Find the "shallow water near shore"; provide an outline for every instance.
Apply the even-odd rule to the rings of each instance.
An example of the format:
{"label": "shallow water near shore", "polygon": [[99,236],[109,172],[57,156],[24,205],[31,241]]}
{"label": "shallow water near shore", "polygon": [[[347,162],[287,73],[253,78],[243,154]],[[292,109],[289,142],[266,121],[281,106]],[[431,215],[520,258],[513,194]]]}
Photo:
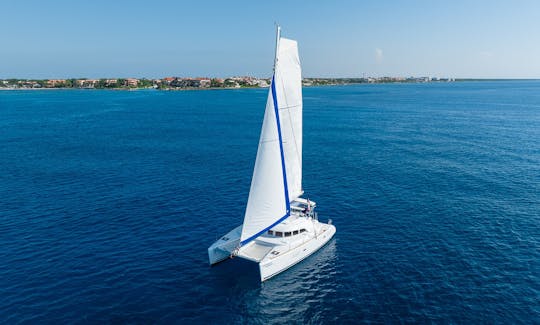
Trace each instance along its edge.
{"label": "shallow water near shore", "polygon": [[336,236],[326,247],[294,267],[261,285],[254,265],[237,258],[209,268],[206,249],[214,240],[242,222],[268,90],[158,92],[154,91],[0,91],[0,321],[4,323],[343,323],[374,322],[535,323],[540,319],[540,81],[498,81],[413,84],[386,84],[304,88],[304,188],[308,197],[317,202],[320,220],[332,219],[337,228]]}

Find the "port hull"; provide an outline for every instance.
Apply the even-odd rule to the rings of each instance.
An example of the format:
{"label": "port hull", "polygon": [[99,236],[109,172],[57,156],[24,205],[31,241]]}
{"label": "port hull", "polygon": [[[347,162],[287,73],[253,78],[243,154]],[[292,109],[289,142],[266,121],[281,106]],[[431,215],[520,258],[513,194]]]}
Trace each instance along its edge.
{"label": "port hull", "polygon": [[234,250],[239,244],[242,225],[240,225],[219,239],[211,245],[208,249],[209,264],[213,265],[223,261],[229,258]]}

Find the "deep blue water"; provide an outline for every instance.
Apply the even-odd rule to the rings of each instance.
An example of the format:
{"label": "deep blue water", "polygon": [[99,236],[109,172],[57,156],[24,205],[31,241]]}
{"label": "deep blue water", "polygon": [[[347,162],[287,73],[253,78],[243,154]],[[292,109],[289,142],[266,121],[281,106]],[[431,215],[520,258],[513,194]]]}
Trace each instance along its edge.
{"label": "deep blue water", "polygon": [[207,264],[207,247],[217,238],[242,222],[266,99],[266,90],[160,92],[156,91],[0,91],[0,323],[315,323],[401,322],[506,323],[540,323],[540,81],[507,81],[417,84],[366,85],[304,89],[304,187],[308,196],[317,202],[320,219],[332,218],[338,230],[335,238],[318,253],[284,273],[260,285],[251,265],[237,258],[211,268]]}

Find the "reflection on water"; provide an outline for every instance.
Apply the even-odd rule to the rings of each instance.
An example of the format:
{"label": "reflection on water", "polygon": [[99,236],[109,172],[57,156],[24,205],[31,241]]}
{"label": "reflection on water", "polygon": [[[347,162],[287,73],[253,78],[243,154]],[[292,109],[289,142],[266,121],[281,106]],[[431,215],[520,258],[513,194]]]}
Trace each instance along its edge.
{"label": "reflection on water", "polygon": [[338,258],[336,240],[334,239],[311,256],[284,272],[260,284],[247,292],[238,302],[242,303],[237,307],[245,311],[245,320],[256,320],[262,322],[269,320],[276,320],[276,322],[290,323],[305,320],[312,320],[313,316],[320,312],[320,306],[324,301],[327,295],[334,293],[336,289],[331,278],[336,276]]}
{"label": "reflection on water", "polygon": [[226,300],[231,312],[226,318],[241,321],[257,322],[266,323],[270,320],[287,323],[312,320],[324,310],[320,308],[328,295],[337,295],[334,278],[338,276],[339,262],[336,239],[333,239],[312,255],[289,269],[266,281],[261,283],[257,263],[238,258],[227,260],[210,268],[211,280],[213,286],[221,288],[227,288]]}

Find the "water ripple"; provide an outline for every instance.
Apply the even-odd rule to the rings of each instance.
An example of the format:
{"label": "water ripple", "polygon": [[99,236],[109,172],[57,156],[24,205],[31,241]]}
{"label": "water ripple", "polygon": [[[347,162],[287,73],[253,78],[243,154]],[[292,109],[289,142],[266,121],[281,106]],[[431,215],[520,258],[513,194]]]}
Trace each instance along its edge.
{"label": "water ripple", "polygon": [[205,250],[215,239],[242,222],[267,91],[173,92],[1,92],[2,112],[0,139],[0,292],[0,321],[4,323],[309,323],[536,323],[540,317],[540,202],[540,83],[533,81],[411,85],[368,85],[305,89],[304,188],[317,203],[321,219],[332,218],[338,229],[336,237],[317,253],[286,272],[261,285],[255,264],[237,259],[209,268]]}

